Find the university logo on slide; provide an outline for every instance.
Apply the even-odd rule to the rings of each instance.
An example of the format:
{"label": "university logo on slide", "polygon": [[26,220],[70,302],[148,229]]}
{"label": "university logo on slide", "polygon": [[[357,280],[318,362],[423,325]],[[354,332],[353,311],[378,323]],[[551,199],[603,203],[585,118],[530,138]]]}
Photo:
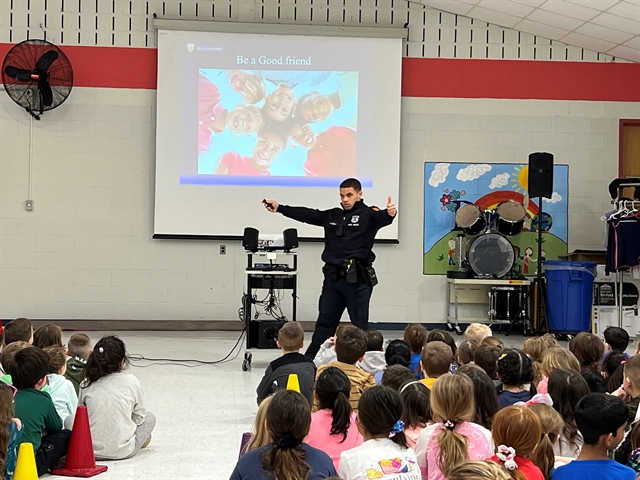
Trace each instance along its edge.
{"label": "university logo on slide", "polygon": [[194,51],[195,47],[194,43],[187,43],[186,46],[188,52],[191,53]]}
{"label": "university logo on slide", "polygon": [[359,215],[353,215],[351,219],[351,223],[357,223],[359,220]]}

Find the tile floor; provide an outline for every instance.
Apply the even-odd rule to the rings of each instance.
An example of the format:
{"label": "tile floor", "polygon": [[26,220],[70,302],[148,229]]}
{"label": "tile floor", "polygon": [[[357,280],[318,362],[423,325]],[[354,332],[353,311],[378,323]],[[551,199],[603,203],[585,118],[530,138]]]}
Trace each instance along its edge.
{"label": "tile floor", "polygon": [[[238,356],[220,364],[189,367],[158,362],[134,361],[130,369],[141,381],[145,395],[147,409],[154,412],[158,420],[150,446],[130,460],[98,462],[109,466],[109,470],[95,478],[102,480],[227,480],[237,461],[241,433],[250,430],[256,411],[255,390],[268,363],[280,354],[275,350],[253,350],[252,370],[243,373],[241,366],[244,350],[244,342]],[[239,332],[115,332],[125,343],[130,354],[154,358],[193,359],[212,361],[221,359],[230,351],[236,342]],[[522,346],[523,336],[514,334],[508,337],[500,336],[508,346]],[[402,331],[382,331],[386,340],[402,337]],[[106,332],[88,332],[94,344]],[[310,342],[310,334],[307,334],[306,343]],[[65,342],[70,335],[65,332]],[[45,476],[44,478],[67,478]]]}

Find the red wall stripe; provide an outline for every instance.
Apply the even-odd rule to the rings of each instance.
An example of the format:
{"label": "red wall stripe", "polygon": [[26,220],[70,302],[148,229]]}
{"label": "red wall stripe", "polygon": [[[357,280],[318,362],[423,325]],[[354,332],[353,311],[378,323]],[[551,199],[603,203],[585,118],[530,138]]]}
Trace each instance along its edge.
{"label": "red wall stripe", "polygon": [[[640,102],[640,64],[621,63],[549,61],[413,58],[404,58],[402,65],[402,96],[417,97],[571,100]],[[75,87],[155,89],[157,73],[157,50],[151,48],[82,46],[61,46],[74,67]],[[13,44],[0,43],[0,57],[4,57]]]}

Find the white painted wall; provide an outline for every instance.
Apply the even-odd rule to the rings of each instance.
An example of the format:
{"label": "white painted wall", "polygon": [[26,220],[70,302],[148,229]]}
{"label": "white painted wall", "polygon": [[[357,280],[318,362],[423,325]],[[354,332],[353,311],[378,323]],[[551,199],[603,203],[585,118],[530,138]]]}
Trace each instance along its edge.
{"label": "white painted wall", "polygon": [[[0,95],[0,318],[24,317],[68,319],[236,319],[243,288],[245,255],[239,243],[222,242],[152,240],[155,91],[76,88],[67,102],[34,124],[34,212],[26,212],[29,131],[30,117],[4,94]],[[617,174],[618,118],[640,118],[640,104],[632,103],[404,98],[402,102],[401,193],[399,201],[400,245],[375,246],[380,283],[375,289],[371,309],[372,322],[442,322],[444,317],[444,277],[422,275],[423,205],[423,166],[425,161],[464,162],[524,162],[531,151],[551,151],[557,163],[570,164],[569,236],[570,248],[598,248],[602,245],[603,226],[599,218],[609,205],[607,185]],[[303,244],[299,250],[299,320],[315,320],[321,280],[320,244]],[[227,256],[219,255],[220,243],[227,244]],[[381,203],[385,199],[367,199],[371,203]]]}

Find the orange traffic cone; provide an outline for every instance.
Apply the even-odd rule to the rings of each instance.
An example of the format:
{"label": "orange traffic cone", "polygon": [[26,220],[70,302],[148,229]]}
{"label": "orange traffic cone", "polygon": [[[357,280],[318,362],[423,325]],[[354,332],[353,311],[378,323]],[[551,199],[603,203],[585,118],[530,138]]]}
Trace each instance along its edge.
{"label": "orange traffic cone", "polygon": [[87,408],[86,406],[78,406],[76,413],[65,464],[63,468],[54,469],[51,473],[54,475],[77,477],[90,477],[105,472],[109,467],[96,465]]}
{"label": "orange traffic cone", "polygon": [[287,383],[286,390],[292,390],[297,392],[300,393],[300,388],[298,375],[294,373],[290,374],[289,374]]}
{"label": "orange traffic cone", "polygon": [[19,450],[13,480],[37,480],[38,476],[33,445],[30,443],[23,443],[19,446]]}

